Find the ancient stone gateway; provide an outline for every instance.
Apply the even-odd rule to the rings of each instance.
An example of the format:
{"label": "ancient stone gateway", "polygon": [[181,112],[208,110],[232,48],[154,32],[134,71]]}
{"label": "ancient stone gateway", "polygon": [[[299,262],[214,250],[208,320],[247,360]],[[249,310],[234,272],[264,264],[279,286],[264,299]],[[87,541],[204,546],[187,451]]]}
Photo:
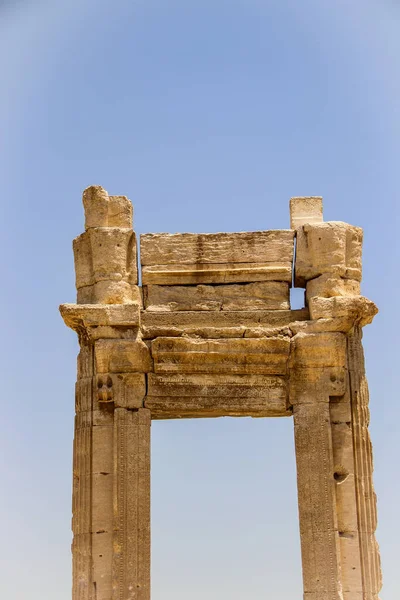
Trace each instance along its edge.
{"label": "ancient stone gateway", "polygon": [[[142,287],[138,286],[136,237],[132,229],[132,205],[125,196],[110,196],[100,187],[89,187],[83,194],[87,231],[74,240],[77,304],[63,304],[60,309],[66,324],[78,333],[80,344],[77,381],[73,479],[73,600],[150,600],[150,428],[152,419],[234,416],[294,417],[300,529],[305,600],[377,600],[381,584],[379,553],[374,534],[376,527],[376,504],[373,486],[367,386],[360,330],[378,311],[373,303],[360,295],[362,229],[340,222],[323,222],[321,197],[291,198],[291,229],[242,233],[192,234],[145,234],[140,240]],[[293,285],[305,288],[306,309],[290,310],[288,290]]]}

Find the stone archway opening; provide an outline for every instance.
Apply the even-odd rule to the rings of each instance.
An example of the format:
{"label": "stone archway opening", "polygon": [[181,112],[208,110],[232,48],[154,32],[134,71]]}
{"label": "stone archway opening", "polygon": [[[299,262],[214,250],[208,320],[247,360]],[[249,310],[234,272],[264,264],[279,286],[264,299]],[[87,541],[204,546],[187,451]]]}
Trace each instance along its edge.
{"label": "stone archway opening", "polygon": [[[301,565],[292,419],[225,419],[160,422],[152,422],[152,600],[200,600],[206,595],[211,600],[222,598],[260,600],[271,595],[295,600],[301,596]],[[291,577],[286,577],[289,564]]]}

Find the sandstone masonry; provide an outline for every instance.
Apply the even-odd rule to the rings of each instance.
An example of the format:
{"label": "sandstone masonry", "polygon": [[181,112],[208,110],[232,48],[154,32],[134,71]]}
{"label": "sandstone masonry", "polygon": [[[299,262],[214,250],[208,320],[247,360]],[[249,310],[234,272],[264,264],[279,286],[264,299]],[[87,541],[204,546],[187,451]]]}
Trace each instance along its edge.
{"label": "sandstone masonry", "polygon": [[[377,311],[375,304],[360,295],[362,229],[340,222],[323,222],[321,197],[292,198],[290,202],[291,230],[206,234],[145,234],[140,241],[142,287],[138,286],[137,241],[132,228],[133,207],[125,196],[110,196],[100,186],[91,186],[84,192],[85,232],[74,240],[77,304],[64,304],[59,308],[66,324],[78,333],[79,343],[73,470],[73,600],[150,600],[150,428],[152,419],[235,416],[290,417],[294,420],[304,592],[304,600],[377,600],[381,585],[379,550],[375,539],[376,501],[372,480],[372,457],[369,433],[368,392],[361,341],[363,326],[371,322]],[[305,309],[290,310],[289,289],[292,284],[305,289]]]}

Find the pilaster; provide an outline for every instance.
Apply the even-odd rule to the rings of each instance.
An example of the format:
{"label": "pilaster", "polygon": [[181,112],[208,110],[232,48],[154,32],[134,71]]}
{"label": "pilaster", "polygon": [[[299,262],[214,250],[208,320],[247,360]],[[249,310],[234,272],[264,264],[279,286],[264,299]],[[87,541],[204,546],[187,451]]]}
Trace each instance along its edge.
{"label": "pilaster", "polygon": [[[306,288],[306,301],[310,314],[310,322],[293,324],[292,329],[296,335],[293,339],[294,344],[299,335],[309,336],[322,334],[341,335],[344,341],[341,360],[345,359],[342,370],[343,392],[329,390],[329,382],[323,385],[324,393],[329,395],[329,423],[332,452],[332,463],[328,465],[335,492],[334,503],[338,548],[340,591],[344,600],[377,600],[382,583],[381,579],[379,553],[374,534],[376,527],[376,499],[372,482],[372,448],[369,435],[368,387],[365,376],[364,361],[361,339],[361,328],[370,323],[377,312],[377,308],[372,302],[360,295],[362,237],[362,229],[340,222],[322,222],[322,214],[317,205],[318,218],[301,220],[301,211],[295,221],[297,229],[297,247],[295,269],[295,281],[297,285]],[[299,385],[299,378],[293,370],[290,377]],[[296,198],[290,209],[296,213]],[[333,352],[334,344],[332,338],[331,348]],[[308,354],[306,360],[310,360],[312,355]],[[296,428],[296,405],[294,411]],[[330,381],[335,380],[332,373]],[[317,595],[315,600],[323,598]]]}
{"label": "pilaster", "polygon": [[78,360],[78,379],[76,387],[76,406],[74,450],[73,517],[73,600],[150,600],[150,411],[144,408],[146,389],[145,373],[152,371],[152,361],[148,347],[142,339],[140,328],[141,295],[137,283],[136,242],[132,227],[132,206],[127,198],[108,195],[102,188],[95,186],[85,190],[83,198],[86,220],[86,231],[74,241],[74,247],[78,300],[77,304],[62,305],[61,312],[66,324],[78,333],[81,348]]}
{"label": "pilaster", "polygon": [[290,379],[290,400],[293,406],[301,544],[303,573],[304,600],[342,600],[342,580],[338,515],[335,487],[335,462],[330,414],[330,397],[343,394],[345,387],[346,342],[343,333],[312,333],[310,334],[298,333],[292,339]]}

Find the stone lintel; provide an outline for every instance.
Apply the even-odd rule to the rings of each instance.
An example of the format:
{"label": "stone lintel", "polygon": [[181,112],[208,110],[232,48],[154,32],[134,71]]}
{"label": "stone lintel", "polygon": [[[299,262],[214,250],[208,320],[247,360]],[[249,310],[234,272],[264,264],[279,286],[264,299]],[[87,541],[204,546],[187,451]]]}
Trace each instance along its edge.
{"label": "stone lintel", "polygon": [[174,285],[218,284],[275,281],[291,283],[294,246],[294,232],[290,230],[273,230],[267,231],[206,234],[142,234],[140,241],[143,284]]}
{"label": "stone lintel", "polygon": [[318,600],[342,600],[339,535],[337,529],[337,520],[333,456],[331,430],[329,414],[329,403],[312,402],[305,404],[294,405],[294,419],[300,530],[304,592],[316,594]]}
{"label": "stone lintel", "polygon": [[167,286],[161,285],[149,285],[143,287],[144,303],[145,309],[149,311],[226,311],[249,310],[290,310],[289,289],[289,282],[268,281],[252,283],[238,284]]}
{"label": "stone lintel", "polygon": [[[141,311],[141,330],[144,339],[153,339],[159,337],[188,336],[210,338],[237,338],[250,336],[253,330],[255,337],[259,337],[257,331],[287,328],[293,321],[301,321],[309,319],[309,312],[307,308],[296,310],[267,310],[213,311],[167,311],[163,312]],[[280,333],[275,331],[275,335]]]}
{"label": "stone lintel", "polygon": [[291,412],[287,400],[287,382],[284,377],[252,375],[223,374],[148,374],[148,394],[145,399],[145,406],[151,410],[152,419],[190,418],[199,417],[244,416],[258,417],[277,416],[290,416]]}
{"label": "stone lintel", "polygon": [[203,397],[160,397],[146,396],[144,406],[150,410],[152,420],[158,420],[192,418],[237,417],[251,417],[255,418],[276,417],[288,417],[292,416],[292,411],[287,405],[286,395],[280,399],[274,400],[267,398],[263,399],[249,399],[243,400],[234,398],[218,397],[211,398]]}

